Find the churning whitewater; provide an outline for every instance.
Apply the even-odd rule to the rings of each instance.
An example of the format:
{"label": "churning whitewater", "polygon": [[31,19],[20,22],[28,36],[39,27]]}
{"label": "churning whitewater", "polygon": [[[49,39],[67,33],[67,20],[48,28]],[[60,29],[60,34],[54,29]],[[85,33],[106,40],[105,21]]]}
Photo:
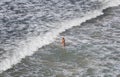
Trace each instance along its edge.
{"label": "churning whitewater", "polygon": [[21,62],[21,60],[27,56],[31,56],[40,48],[54,42],[56,39],[60,34],[61,33],[66,31],[74,26],[80,26],[82,23],[97,17],[104,14],[103,11],[104,10],[111,7],[119,6],[120,2],[120,0],[64,0],[38,0],[1,0],[0,3],[0,72],[6,71],[8,69],[12,68],[13,65],[17,65],[16,64]]}

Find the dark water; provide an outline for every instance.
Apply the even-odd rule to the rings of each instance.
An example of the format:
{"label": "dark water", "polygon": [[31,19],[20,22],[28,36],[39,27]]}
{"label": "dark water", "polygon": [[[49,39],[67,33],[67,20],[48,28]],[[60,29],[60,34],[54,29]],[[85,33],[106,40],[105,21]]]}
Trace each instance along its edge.
{"label": "dark water", "polygon": [[[0,4],[1,8],[0,13],[0,70],[1,72],[0,77],[119,77],[120,75],[120,57],[119,59],[120,54],[119,49],[120,51],[120,25],[119,27],[120,19],[120,6],[117,5],[120,1],[115,1],[89,0],[75,0],[77,1],[69,0],[65,1],[55,0],[57,1],[47,0],[44,1],[40,0],[32,0],[34,1],[29,0],[23,1],[10,0],[8,1],[1,1]],[[67,45],[65,48],[61,47],[60,42],[62,36],[64,36],[66,40]],[[105,8],[104,13],[104,15],[101,10]],[[111,7],[115,4],[116,2],[116,7]],[[105,9],[110,6],[111,8]]]}

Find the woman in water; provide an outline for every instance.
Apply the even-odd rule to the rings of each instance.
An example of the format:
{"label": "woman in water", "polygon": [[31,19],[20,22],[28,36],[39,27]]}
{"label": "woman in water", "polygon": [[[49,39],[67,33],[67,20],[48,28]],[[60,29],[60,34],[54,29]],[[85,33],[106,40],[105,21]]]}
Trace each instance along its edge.
{"label": "woman in water", "polygon": [[65,46],[65,38],[63,36],[61,43],[64,48]]}

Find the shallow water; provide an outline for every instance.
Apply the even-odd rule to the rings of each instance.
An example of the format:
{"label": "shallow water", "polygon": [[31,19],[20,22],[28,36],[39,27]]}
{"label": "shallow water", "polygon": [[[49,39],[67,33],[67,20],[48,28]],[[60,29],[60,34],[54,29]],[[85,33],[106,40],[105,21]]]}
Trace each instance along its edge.
{"label": "shallow water", "polygon": [[[84,23],[80,26],[77,26],[67,30],[59,35],[54,42],[46,46],[44,46],[41,48],[31,56],[29,56],[23,59],[20,63],[15,65],[10,69],[4,72],[0,75],[0,77],[119,77],[120,75],[120,24],[119,26],[120,20],[120,14],[119,16],[120,10],[120,6],[112,8],[111,8],[104,10],[104,12],[105,14],[94,19],[92,19]],[[60,38],[64,36],[65,38],[67,43],[65,48],[60,46]]]}

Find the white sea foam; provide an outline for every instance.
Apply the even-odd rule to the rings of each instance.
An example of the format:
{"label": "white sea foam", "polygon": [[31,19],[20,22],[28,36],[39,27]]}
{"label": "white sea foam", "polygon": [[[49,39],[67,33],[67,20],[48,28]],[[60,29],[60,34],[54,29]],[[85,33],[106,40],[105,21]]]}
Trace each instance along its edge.
{"label": "white sea foam", "polygon": [[90,12],[85,16],[81,18],[72,19],[70,20],[64,21],[60,23],[55,24],[61,26],[57,29],[54,29],[47,33],[43,36],[32,37],[27,39],[27,40],[24,41],[24,40],[19,43],[19,46],[15,51],[13,55],[5,59],[0,62],[0,72],[2,72],[12,67],[12,65],[14,65],[20,62],[22,58],[25,58],[26,56],[30,56],[35,53],[38,49],[38,48],[42,48],[41,47],[49,44],[55,41],[54,37],[55,39],[60,33],[65,31],[65,30],[73,27],[74,26],[80,25],[82,23],[87,21],[85,20],[91,20],[89,19],[96,18],[98,16],[103,15],[103,14],[102,10],[107,8],[109,7],[118,6],[120,3],[120,1],[118,0],[114,0],[116,1],[110,1],[112,2],[106,1],[108,2],[106,6],[99,10],[97,10]]}

